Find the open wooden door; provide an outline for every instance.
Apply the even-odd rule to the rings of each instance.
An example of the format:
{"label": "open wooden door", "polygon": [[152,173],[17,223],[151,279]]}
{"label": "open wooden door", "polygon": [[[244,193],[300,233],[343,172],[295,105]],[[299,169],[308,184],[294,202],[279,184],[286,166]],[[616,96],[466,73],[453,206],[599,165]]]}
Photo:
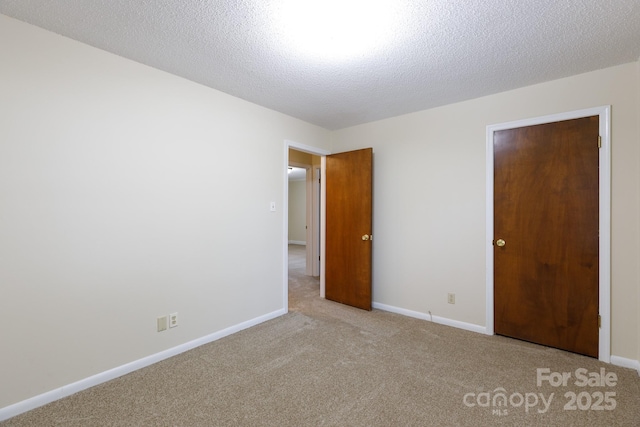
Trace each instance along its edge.
{"label": "open wooden door", "polygon": [[373,152],[371,148],[326,156],[326,249],[325,272],[325,295],[327,299],[371,311],[372,215],[372,180]]}

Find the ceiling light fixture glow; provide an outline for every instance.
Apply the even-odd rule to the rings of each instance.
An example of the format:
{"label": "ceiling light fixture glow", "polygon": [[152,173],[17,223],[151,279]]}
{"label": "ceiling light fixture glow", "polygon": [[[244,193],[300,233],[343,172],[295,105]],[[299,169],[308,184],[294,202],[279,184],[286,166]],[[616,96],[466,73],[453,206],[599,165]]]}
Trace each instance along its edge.
{"label": "ceiling light fixture glow", "polygon": [[339,61],[371,55],[388,45],[393,38],[398,19],[397,7],[400,2],[392,0],[280,0],[276,8],[276,30],[282,37],[286,46],[310,58],[320,60]]}

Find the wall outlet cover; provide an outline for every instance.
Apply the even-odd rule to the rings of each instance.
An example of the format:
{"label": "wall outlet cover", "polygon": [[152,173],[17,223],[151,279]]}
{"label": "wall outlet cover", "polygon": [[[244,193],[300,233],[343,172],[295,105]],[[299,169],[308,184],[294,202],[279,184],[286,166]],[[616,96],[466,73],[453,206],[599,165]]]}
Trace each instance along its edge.
{"label": "wall outlet cover", "polygon": [[178,313],[176,312],[169,315],[169,327],[172,328],[178,326]]}
{"label": "wall outlet cover", "polygon": [[168,320],[167,316],[162,316],[157,318],[157,331],[159,332],[167,330]]}

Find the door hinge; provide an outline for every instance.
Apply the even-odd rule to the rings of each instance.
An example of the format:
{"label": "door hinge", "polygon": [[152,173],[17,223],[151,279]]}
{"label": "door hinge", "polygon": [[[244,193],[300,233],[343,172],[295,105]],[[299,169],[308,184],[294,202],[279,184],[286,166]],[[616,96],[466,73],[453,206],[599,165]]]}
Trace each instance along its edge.
{"label": "door hinge", "polygon": [[598,148],[601,148],[602,146],[602,140],[601,136],[598,136]]}
{"label": "door hinge", "polygon": [[598,315],[598,328],[601,328],[601,315]]}

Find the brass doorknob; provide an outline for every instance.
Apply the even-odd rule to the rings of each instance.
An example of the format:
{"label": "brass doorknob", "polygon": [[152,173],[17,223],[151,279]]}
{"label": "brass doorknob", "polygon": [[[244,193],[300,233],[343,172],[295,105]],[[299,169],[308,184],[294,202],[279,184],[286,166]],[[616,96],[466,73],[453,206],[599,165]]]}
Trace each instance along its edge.
{"label": "brass doorknob", "polygon": [[496,244],[498,247],[502,247],[505,246],[506,242],[502,239],[498,239],[496,242]]}
{"label": "brass doorknob", "polygon": [[366,234],[362,236],[362,240],[365,241],[369,240],[369,236],[370,235]]}

